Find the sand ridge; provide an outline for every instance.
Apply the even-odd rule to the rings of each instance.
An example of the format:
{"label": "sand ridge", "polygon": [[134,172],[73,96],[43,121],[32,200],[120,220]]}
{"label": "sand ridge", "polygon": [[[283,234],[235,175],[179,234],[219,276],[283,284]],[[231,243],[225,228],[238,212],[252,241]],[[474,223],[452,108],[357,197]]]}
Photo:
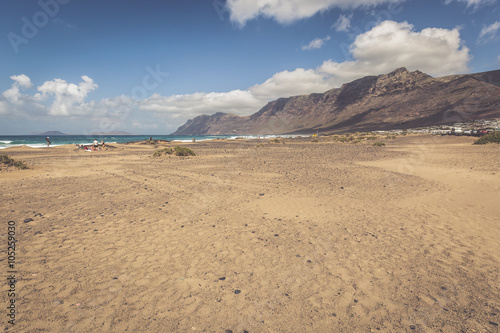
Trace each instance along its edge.
{"label": "sand ridge", "polygon": [[117,149],[88,153],[66,146],[44,149],[10,148],[4,152],[33,166],[31,170],[0,173],[3,219],[17,221],[19,241],[19,308],[16,327],[6,331],[47,332],[121,332],[126,331],[199,332],[331,332],[376,331],[455,332],[459,331],[496,332],[500,321],[498,226],[498,145],[472,146],[470,140],[459,138],[416,136],[388,140],[385,147],[324,142],[311,143],[309,139],[287,140],[286,144],[270,144],[262,140],[226,140],[185,144],[197,152],[197,157],[150,157],[158,147],[142,145],[117,145]]}

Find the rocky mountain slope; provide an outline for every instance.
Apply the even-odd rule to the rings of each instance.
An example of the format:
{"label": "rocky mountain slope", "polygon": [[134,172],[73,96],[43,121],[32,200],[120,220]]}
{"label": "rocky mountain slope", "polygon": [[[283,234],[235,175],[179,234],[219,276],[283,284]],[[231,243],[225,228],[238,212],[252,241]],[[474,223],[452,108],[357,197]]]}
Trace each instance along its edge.
{"label": "rocky mountain slope", "polygon": [[357,131],[398,129],[411,128],[500,117],[500,70],[490,72],[450,76],[435,78],[419,71],[411,72],[404,68],[400,68],[388,74],[376,76],[367,76],[326,92],[278,99],[270,102],[256,113],[250,116],[240,116],[222,113],[200,116],[190,120],[176,131],[174,135],[275,134]]}

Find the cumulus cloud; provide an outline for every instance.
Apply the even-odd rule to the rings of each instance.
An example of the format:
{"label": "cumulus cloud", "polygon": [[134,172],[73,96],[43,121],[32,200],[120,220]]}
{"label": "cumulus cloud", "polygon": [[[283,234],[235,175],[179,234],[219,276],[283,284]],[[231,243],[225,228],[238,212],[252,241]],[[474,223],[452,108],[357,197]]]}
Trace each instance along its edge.
{"label": "cumulus cloud", "polygon": [[207,113],[224,112],[239,114],[251,114],[261,107],[267,102],[256,98],[249,90],[235,90],[228,92],[202,92],[182,95],[164,96],[156,93],[145,99],[138,100],[130,96],[122,95],[99,100],[85,101],[89,93],[99,87],[89,76],[82,76],[82,81],[77,84],[68,82],[62,79],[55,79],[45,82],[37,88],[38,93],[31,94],[22,93],[19,89],[32,87],[31,81],[26,75],[12,76],[14,82],[11,88],[3,92],[0,96],[0,113],[3,117],[16,118],[24,118],[42,116],[57,116],[70,117],[92,121],[95,130],[105,132],[130,125],[140,128],[153,128],[158,125],[156,121],[141,119],[141,113],[148,112],[173,118],[185,119]]}
{"label": "cumulus cloud", "polygon": [[15,75],[10,77],[11,79],[15,81],[16,84],[24,88],[31,88],[33,85],[30,78],[24,74],[20,74],[22,75]]}
{"label": "cumulus cloud", "polygon": [[98,100],[93,100],[87,103],[78,104],[73,107],[73,110],[78,109],[77,113],[73,112],[75,114],[84,115],[86,118],[91,120],[94,127],[93,131],[106,132],[126,128],[137,108],[138,101],[129,96],[121,95],[113,97]]}
{"label": "cumulus cloud", "polygon": [[456,73],[466,72],[468,69],[467,65],[470,59],[469,49],[463,45],[460,36],[459,29],[450,30],[437,28],[428,28],[418,32],[413,30],[413,26],[406,22],[400,23],[392,21],[384,21],[369,31],[358,36],[349,48],[354,60],[341,62],[325,61],[317,71],[333,76],[330,81],[336,85],[367,75],[386,73],[398,67],[406,67],[411,70],[420,70],[434,76],[438,76]]}
{"label": "cumulus cloud", "polygon": [[331,8],[336,7],[346,9],[402,2],[406,0],[317,0],[313,1],[295,0],[262,0],[258,1],[252,0],[227,0],[226,5],[230,13],[230,17],[232,21],[237,23],[241,26],[245,25],[247,21],[254,19],[260,16],[271,18],[283,24],[290,23],[294,21],[310,17],[319,12],[325,11]]}
{"label": "cumulus cloud", "polygon": [[13,81],[12,86],[1,94],[0,95],[0,115],[7,118],[28,119],[32,116],[43,112],[44,106],[38,102],[38,98],[22,91],[33,87],[30,78],[24,74],[20,75],[15,75],[10,77]]}
{"label": "cumulus cloud", "polygon": [[331,86],[326,77],[325,74],[313,69],[307,69],[299,68],[293,71],[283,71],[275,74],[263,83],[252,86],[249,90],[259,100],[265,101],[281,97],[286,97],[296,95],[308,94],[315,92],[322,92],[328,90]]}
{"label": "cumulus cloud", "polygon": [[19,75],[9,76],[14,82],[11,87],[11,88],[3,92],[2,96],[11,103],[16,104],[23,103],[23,96],[21,92],[21,88],[27,89],[32,87],[31,81],[29,77],[23,74]]}
{"label": "cumulus cloud", "polygon": [[255,113],[270,100],[285,96],[305,94],[316,92],[322,92],[328,90],[330,87],[329,81],[325,79],[324,74],[320,73],[313,69],[305,69],[299,68],[292,71],[283,71],[275,74],[263,83],[254,85],[247,90],[235,90],[228,92],[200,92],[189,94],[166,96],[156,93],[142,101],[137,101],[137,105],[138,109],[144,112],[153,112],[160,115],[166,115],[174,119],[191,118],[204,114],[212,114],[218,112],[222,112],[243,115],[247,115]]}
{"label": "cumulus cloud", "polygon": [[253,96],[249,91],[239,90],[232,90],[234,91],[220,93],[216,92],[212,92],[208,93],[202,92],[181,95],[163,96],[157,93],[144,100],[139,103],[138,108],[143,111],[148,111],[167,114],[175,118],[179,118],[194,117],[203,114],[211,114],[217,112],[224,112],[244,115],[255,112],[258,108],[262,107],[262,102]]}
{"label": "cumulus cloud", "polygon": [[68,83],[62,79],[56,79],[44,82],[37,90],[41,93],[35,96],[43,100],[51,97],[55,98],[49,110],[49,115],[62,116],[66,116],[78,114],[80,115],[83,113],[78,106],[82,104],[87,95],[98,87],[90,77],[86,76],[81,76],[83,81],[78,84]]}
{"label": "cumulus cloud", "polygon": [[352,14],[348,16],[341,14],[336,22],[332,27],[333,28],[340,32],[348,32],[351,26],[351,24]]}
{"label": "cumulus cloud", "polygon": [[254,85],[247,90],[235,90],[228,92],[200,92],[189,94],[165,96],[156,93],[142,101],[137,101],[137,105],[138,109],[144,112],[153,112],[162,115],[167,115],[173,118],[192,118],[204,114],[212,114],[218,112],[222,112],[243,115],[248,115],[256,112],[270,100],[282,97],[305,94],[316,92],[322,92],[331,88],[329,83],[323,74],[313,69],[305,69],[299,68],[292,71],[283,71],[275,74],[263,83]]}
{"label": "cumulus cloud", "polygon": [[136,108],[138,102],[133,98],[129,96],[122,95],[114,97],[106,98],[97,101],[93,100],[88,103],[83,103],[79,105],[80,113],[84,114],[89,115],[97,119],[102,118],[111,119],[116,122],[124,119],[128,117]]}
{"label": "cumulus cloud", "polygon": [[484,26],[481,31],[478,38],[478,44],[485,44],[494,40],[497,39],[497,32],[499,31],[500,27],[500,22],[496,22],[488,26]]}
{"label": "cumulus cloud", "polygon": [[301,47],[302,50],[306,50],[319,49],[323,46],[325,42],[330,40],[331,38],[332,37],[328,36],[324,38],[317,38],[313,40],[307,45]]}
{"label": "cumulus cloud", "polygon": [[11,78],[14,82],[11,87],[0,95],[0,113],[11,118],[30,118],[48,115],[66,116],[81,115],[89,111],[89,106],[83,101],[89,92],[97,88],[97,85],[88,76],[82,76],[82,82],[78,84],[68,83],[64,80],[60,79],[55,79],[51,81],[47,81],[37,88],[38,93],[31,93],[25,92],[22,90],[34,88],[30,78],[24,74],[11,76]]}

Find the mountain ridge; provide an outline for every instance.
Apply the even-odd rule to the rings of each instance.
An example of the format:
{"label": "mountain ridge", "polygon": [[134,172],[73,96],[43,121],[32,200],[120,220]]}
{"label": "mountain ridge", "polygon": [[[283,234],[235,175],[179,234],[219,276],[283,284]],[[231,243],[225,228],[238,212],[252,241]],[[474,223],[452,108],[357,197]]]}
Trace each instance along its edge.
{"label": "mountain ridge", "polygon": [[331,89],[323,93],[316,93],[277,99],[268,103],[257,112],[249,116],[241,116],[219,112],[212,115],[203,115],[189,120],[172,135],[273,134],[301,134],[321,132],[337,132],[400,129],[438,125],[482,119],[500,118],[500,70],[478,73],[454,75],[436,78],[417,70],[412,72],[403,67],[389,73],[376,76],[366,76],[344,84],[339,88]]}
{"label": "mountain ridge", "polygon": [[33,133],[33,132],[28,135],[45,136],[64,136],[69,135],[64,133],[63,133],[59,131],[44,131],[46,132],[37,133]]}

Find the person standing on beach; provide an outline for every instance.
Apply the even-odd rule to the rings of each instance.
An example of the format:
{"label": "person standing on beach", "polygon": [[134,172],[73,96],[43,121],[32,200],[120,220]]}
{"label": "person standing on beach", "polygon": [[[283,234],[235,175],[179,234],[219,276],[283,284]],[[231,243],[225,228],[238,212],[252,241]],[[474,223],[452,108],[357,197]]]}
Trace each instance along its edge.
{"label": "person standing on beach", "polygon": [[93,144],[93,150],[96,151],[97,151],[98,147],[98,143],[97,139],[94,139]]}
{"label": "person standing on beach", "polygon": [[46,138],[47,146],[48,148],[51,143],[49,137]]}

